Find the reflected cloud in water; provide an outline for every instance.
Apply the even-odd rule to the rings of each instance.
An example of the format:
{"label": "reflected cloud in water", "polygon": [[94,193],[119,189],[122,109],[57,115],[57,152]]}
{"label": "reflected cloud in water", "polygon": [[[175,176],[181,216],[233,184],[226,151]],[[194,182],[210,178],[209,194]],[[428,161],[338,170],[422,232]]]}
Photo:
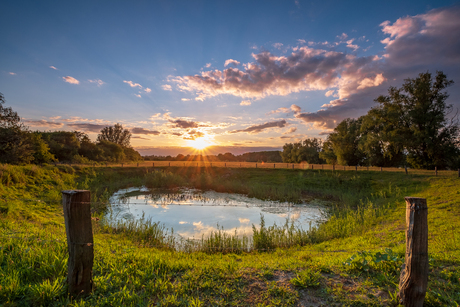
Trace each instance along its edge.
{"label": "reflected cloud in water", "polygon": [[258,228],[262,214],[268,227],[274,224],[282,225],[288,220],[298,227],[306,229],[311,225],[315,226],[325,220],[323,212],[325,208],[318,204],[303,204],[295,205],[291,203],[285,203],[261,200],[247,197],[243,195],[186,189],[171,191],[161,191],[157,190],[151,191],[145,188],[131,188],[118,191],[111,197],[110,201],[115,219],[137,219],[143,216],[150,218],[155,222],[159,221],[170,229],[184,238],[196,238],[207,237],[213,232],[224,229],[228,233],[242,235],[252,235],[252,225]]}

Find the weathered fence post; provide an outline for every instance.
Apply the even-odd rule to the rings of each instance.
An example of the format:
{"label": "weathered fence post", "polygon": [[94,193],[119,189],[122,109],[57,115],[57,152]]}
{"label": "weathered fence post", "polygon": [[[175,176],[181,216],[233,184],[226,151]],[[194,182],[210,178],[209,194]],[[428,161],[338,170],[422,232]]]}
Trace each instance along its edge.
{"label": "weathered fence post", "polygon": [[154,167],[154,161],[152,164],[152,167]]}
{"label": "weathered fence post", "polygon": [[402,267],[399,284],[399,293],[400,303],[407,307],[412,307],[423,306],[428,280],[428,272],[429,268],[428,257],[428,235],[427,212],[428,214],[426,199],[422,198],[409,197],[405,197],[406,203],[406,245],[405,262]]}
{"label": "weathered fence post", "polygon": [[344,172],[346,170],[346,166],[344,164],[343,168]]}
{"label": "weathered fence post", "polygon": [[312,163],[311,167],[312,171],[314,169],[314,165]]}
{"label": "weathered fence post", "polygon": [[276,164],[274,164],[274,168],[276,168]]}
{"label": "weathered fence post", "polygon": [[93,239],[91,219],[90,200],[90,191],[84,190],[66,190],[62,192],[62,199],[65,223],[69,255],[68,262],[68,275],[67,280],[70,294],[75,297],[79,295],[87,295],[91,293],[93,288],[92,271],[94,255],[93,248]]}
{"label": "weathered fence post", "polygon": [[256,164],[256,169],[257,167],[257,162]]}
{"label": "weathered fence post", "polygon": [[292,169],[294,169],[294,164],[292,164]]}
{"label": "weathered fence post", "polygon": [[435,176],[439,175],[438,174],[437,170],[437,166],[435,166]]}
{"label": "weathered fence post", "polygon": [[324,164],[322,164],[322,171],[324,168]]}
{"label": "weathered fence post", "polygon": [[121,163],[121,167],[123,167],[123,163]]}
{"label": "weathered fence post", "polygon": [[226,168],[226,163],[224,164],[225,166]]}
{"label": "weathered fence post", "polygon": [[356,173],[358,170],[358,166],[356,164],[355,169]]}
{"label": "weathered fence post", "polygon": [[383,168],[381,166],[380,169],[381,173],[383,170]]}
{"label": "weathered fence post", "polygon": [[171,164],[169,161],[169,166],[170,168],[170,164]]}
{"label": "weathered fence post", "polygon": [[405,166],[405,173],[407,176],[408,173],[407,166]]}

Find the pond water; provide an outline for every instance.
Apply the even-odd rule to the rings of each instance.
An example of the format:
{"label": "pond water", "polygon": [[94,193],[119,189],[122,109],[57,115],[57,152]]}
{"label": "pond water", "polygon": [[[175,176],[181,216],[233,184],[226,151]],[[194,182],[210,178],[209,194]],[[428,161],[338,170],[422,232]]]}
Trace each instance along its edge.
{"label": "pond water", "polygon": [[236,229],[238,235],[252,236],[252,224],[260,228],[260,219],[263,214],[266,227],[276,224],[283,226],[288,218],[296,226],[306,230],[325,220],[323,212],[325,207],[318,203],[300,204],[285,203],[272,201],[265,201],[238,194],[221,193],[212,191],[203,191],[191,189],[183,189],[172,191],[149,190],[145,188],[132,188],[120,190],[109,199],[112,206],[112,219],[119,220],[139,219],[144,216],[162,224],[167,228],[174,229],[174,233],[186,239],[200,239],[223,227],[226,232],[234,234]]}

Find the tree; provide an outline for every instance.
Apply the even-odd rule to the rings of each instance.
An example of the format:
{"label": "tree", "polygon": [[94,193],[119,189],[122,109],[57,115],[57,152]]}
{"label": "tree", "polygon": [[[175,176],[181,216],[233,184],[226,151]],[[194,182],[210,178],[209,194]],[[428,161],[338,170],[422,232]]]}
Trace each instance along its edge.
{"label": "tree", "polygon": [[319,154],[320,158],[325,160],[327,164],[331,164],[333,165],[337,164],[337,157],[334,151],[332,143],[333,142],[327,141],[323,143],[323,147],[321,152]]}
{"label": "tree", "polygon": [[2,93],[0,93],[0,162],[5,163],[19,164],[20,163],[31,163],[34,159],[33,154],[33,150],[30,137],[29,136],[29,132],[22,122],[18,114],[11,107],[7,108],[3,106],[5,99]]}
{"label": "tree", "polygon": [[122,125],[118,123],[113,126],[114,127],[110,126],[106,127],[101,130],[99,136],[98,134],[97,141],[99,142],[104,141],[108,141],[119,145],[123,147],[130,147],[130,142],[131,134],[127,129],[123,129]]}
{"label": "tree", "polygon": [[284,162],[289,163],[297,163],[306,162],[312,164],[319,164],[324,162],[324,160],[320,158],[319,154],[322,148],[322,140],[317,138],[306,138],[303,142],[293,143],[294,144],[288,143],[283,146],[283,152],[281,152],[281,156]]}
{"label": "tree", "polygon": [[363,153],[359,148],[359,144],[361,136],[360,130],[361,126],[362,118],[357,119],[353,119],[347,118],[338,124],[338,125],[334,130],[334,132],[329,135],[327,140],[331,143],[326,146],[331,146],[335,155],[336,155],[338,164],[343,165],[359,165],[363,163],[365,157]]}
{"label": "tree", "polygon": [[453,84],[453,80],[448,80],[446,75],[438,70],[434,79],[429,72],[419,74],[415,79],[407,78],[401,88],[390,87],[387,96],[380,96],[375,100],[380,105],[373,109],[375,114],[379,115],[379,120],[387,127],[382,137],[394,146],[396,151],[401,151],[402,147],[407,153],[407,161],[415,168],[431,169],[435,167],[442,168],[448,167],[455,163],[455,159],[459,154],[459,128],[457,116],[453,116],[449,119],[453,109],[452,105],[446,104],[446,100],[449,96],[444,89]]}

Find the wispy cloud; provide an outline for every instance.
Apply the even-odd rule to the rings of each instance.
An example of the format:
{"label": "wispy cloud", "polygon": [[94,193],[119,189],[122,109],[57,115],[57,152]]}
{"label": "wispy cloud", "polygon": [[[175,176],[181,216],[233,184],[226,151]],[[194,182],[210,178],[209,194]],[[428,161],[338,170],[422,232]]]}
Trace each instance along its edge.
{"label": "wispy cloud", "polygon": [[122,82],[126,83],[132,87],[138,87],[142,89],[142,87],[139,83],[135,83],[132,81],[127,81],[125,80]]}
{"label": "wispy cloud", "polygon": [[244,106],[248,106],[251,105],[251,101],[249,100],[244,100],[240,102],[240,105]]}
{"label": "wispy cloud", "polygon": [[172,89],[171,85],[167,84],[165,84],[161,86],[163,90],[168,91],[172,91]]}
{"label": "wispy cloud", "polygon": [[140,98],[143,97],[139,94],[133,94],[137,97]]}
{"label": "wispy cloud", "polygon": [[135,127],[137,128],[133,128],[129,131],[131,131],[131,133],[135,134],[152,135],[158,135],[161,133],[158,131],[154,130],[150,130],[143,128]]}
{"label": "wispy cloud", "polygon": [[54,66],[50,66],[48,67],[54,70],[59,70]]}
{"label": "wispy cloud", "polygon": [[211,63],[208,63],[204,66],[207,68],[211,67]]}
{"label": "wispy cloud", "polygon": [[233,64],[231,65],[237,66],[241,63],[240,62],[232,59],[229,59],[225,61],[224,66],[224,67],[228,67],[226,66]]}
{"label": "wispy cloud", "polygon": [[15,75],[17,74],[13,72],[9,72],[10,75]]}
{"label": "wispy cloud", "polygon": [[264,130],[271,128],[282,128],[286,126],[287,124],[286,120],[279,120],[281,121],[276,121],[264,123],[265,124],[255,125],[251,126],[245,129],[237,130],[230,131],[229,133],[236,133],[243,132],[250,133],[254,134],[262,132]]}
{"label": "wispy cloud", "polygon": [[78,130],[89,132],[99,132],[104,128],[108,126],[109,125],[105,125],[86,123],[75,123],[73,124],[67,124],[68,127]]}
{"label": "wispy cloud", "polygon": [[143,90],[147,93],[150,93],[151,91],[151,89],[147,87],[148,88],[146,88]]}
{"label": "wispy cloud", "polygon": [[96,79],[90,80],[91,79],[87,80],[91,83],[95,83],[99,88],[101,86],[106,83],[104,82],[100,79]]}
{"label": "wispy cloud", "polygon": [[70,76],[64,76],[66,77],[62,77],[65,82],[73,84],[79,84],[80,82],[76,79]]}
{"label": "wispy cloud", "polygon": [[24,122],[28,125],[35,127],[45,127],[53,129],[62,127],[64,124],[59,122],[55,122],[44,120],[25,120]]}
{"label": "wispy cloud", "polygon": [[297,127],[292,127],[287,131],[282,134],[288,134],[293,133],[297,131]]}

